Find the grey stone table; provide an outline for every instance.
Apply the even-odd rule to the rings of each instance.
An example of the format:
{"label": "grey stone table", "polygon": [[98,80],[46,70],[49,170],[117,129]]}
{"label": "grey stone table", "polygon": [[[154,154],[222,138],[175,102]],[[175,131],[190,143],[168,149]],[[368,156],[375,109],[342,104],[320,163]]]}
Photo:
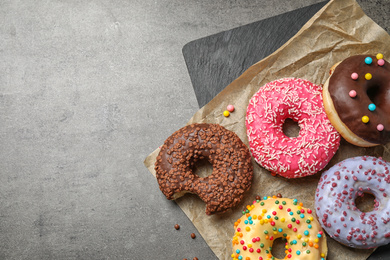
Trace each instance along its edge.
{"label": "grey stone table", "polygon": [[[3,0],[0,6],[0,259],[194,259],[217,259],[175,202],[167,201],[158,188],[156,181],[143,165],[143,160],[174,131],[183,126],[199,108],[181,51],[182,47],[190,41],[316,3],[322,0],[238,1],[119,0],[115,1],[13,1]],[[389,1],[367,1],[359,0],[360,4],[368,15],[389,32]],[[180,224],[180,231],[174,229],[174,224]],[[190,233],[194,233],[198,236],[191,240]]]}

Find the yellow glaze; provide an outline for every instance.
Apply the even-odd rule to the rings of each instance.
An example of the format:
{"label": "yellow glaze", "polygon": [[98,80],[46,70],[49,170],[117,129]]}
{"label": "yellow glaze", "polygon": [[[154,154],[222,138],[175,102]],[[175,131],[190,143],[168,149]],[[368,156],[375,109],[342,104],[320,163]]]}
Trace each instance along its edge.
{"label": "yellow glaze", "polygon": [[233,245],[233,251],[231,256],[233,260],[258,260],[279,259],[271,255],[272,245],[274,240],[278,238],[285,238],[286,242],[285,259],[304,260],[318,259],[322,260],[326,259],[327,249],[326,236],[316,218],[314,213],[310,209],[304,208],[302,204],[295,200],[287,198],[278,198],[274,196],[261,200],[254,201],[252,205],[248,205],[246,210],[241,218],[234,223],[235,232],[232,243]]}

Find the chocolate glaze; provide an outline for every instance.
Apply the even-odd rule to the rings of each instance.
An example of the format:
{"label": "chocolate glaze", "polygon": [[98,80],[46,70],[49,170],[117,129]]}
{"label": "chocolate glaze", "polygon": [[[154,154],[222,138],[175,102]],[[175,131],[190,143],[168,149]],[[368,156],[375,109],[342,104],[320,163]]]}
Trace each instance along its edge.
{"label": "chocolate glaze", "polygon": [[[372,62],[369,66],[365,62],[366,55],[356,55],[346,59],[338,65],[329,80],[329,92],[336,110],[342,122],[354,133],[361,138],[371,143],[378,144],[384,144],[390,141],[390,65],[386,60],[384,66],[378,66],[376,56],[368,56],[372,58]],[[348,92],[352,90],[356,90],[357,94],[356,98],[351,98]],[[375,111],[370,111],[367,106],[373,102],[376,106]],[[372,80],[365,80],[365,73],[372,73]],[[369,123],[362,123],[362,116],[369,116]],[[353,80],[350,75],[355,72],[359,75],[358,80]],[[377,131],[377,125],[381,123],[384,127],[384,131]]]}
{"label": "chocolate glaze", "polygon": [[[155,165],[156,175],[160,189],[169,200],[175,199],[175,194],[185,191],[197,194],[206,204],[206,214],[221,213],[238,204],[242,199],[244,194],[251,186],[253,175],[253,167],[249,150],[236,134],[217,124],[191,124],[180,129],[170,136],[164,143],[157,157]],[[200,160],[207,159],[213,167],[212,175],[202,178],[193,173],[193,167]]]}

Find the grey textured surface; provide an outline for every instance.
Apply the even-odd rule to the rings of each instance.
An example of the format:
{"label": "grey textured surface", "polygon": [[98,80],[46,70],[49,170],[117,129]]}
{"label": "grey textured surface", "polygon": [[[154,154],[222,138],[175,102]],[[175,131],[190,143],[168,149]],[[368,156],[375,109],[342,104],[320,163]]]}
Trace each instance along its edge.
{"label": "grey textured surface", "polygon": [[[181,259],[186,258],[217,259],[175,202],[167,201],[158,188],[156,181],[143,165],[143,160],[174,131],[184,125],[198,108],[181,50],[184,45],[193,40],[312,4],[321,0],[281,1],[177,1],[124,0],[110,1],[5,1],[0,1],[0,250],[0,259]],[[389,32],[389,1],[361,1],[363,10]],[[192,231],[198,235],[196,239],[189,238]],[[178,223],[182,228],[178,231],[172,227]]]}

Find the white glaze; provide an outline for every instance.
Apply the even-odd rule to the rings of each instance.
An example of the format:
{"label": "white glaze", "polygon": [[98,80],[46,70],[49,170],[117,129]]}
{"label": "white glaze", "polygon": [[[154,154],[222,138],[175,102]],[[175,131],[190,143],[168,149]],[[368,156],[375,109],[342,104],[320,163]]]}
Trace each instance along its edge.
{"label": "white glaze", "polygon": [[[390,163],[378,158],[365,156],[363,157],[356,157],[347,159],[335,165],[322,174],[316,191],[315,202],[316,212],[320,223],[330,237],[347,246],[364,249],[373,248],[390,243],[390,202],[389,198],[390,180]],[[372,193],[375,197],[375,202],[374,209],[370,212],[363,212],[358,209],[355,204],[356,196],[360,196],[364,193]]]}

